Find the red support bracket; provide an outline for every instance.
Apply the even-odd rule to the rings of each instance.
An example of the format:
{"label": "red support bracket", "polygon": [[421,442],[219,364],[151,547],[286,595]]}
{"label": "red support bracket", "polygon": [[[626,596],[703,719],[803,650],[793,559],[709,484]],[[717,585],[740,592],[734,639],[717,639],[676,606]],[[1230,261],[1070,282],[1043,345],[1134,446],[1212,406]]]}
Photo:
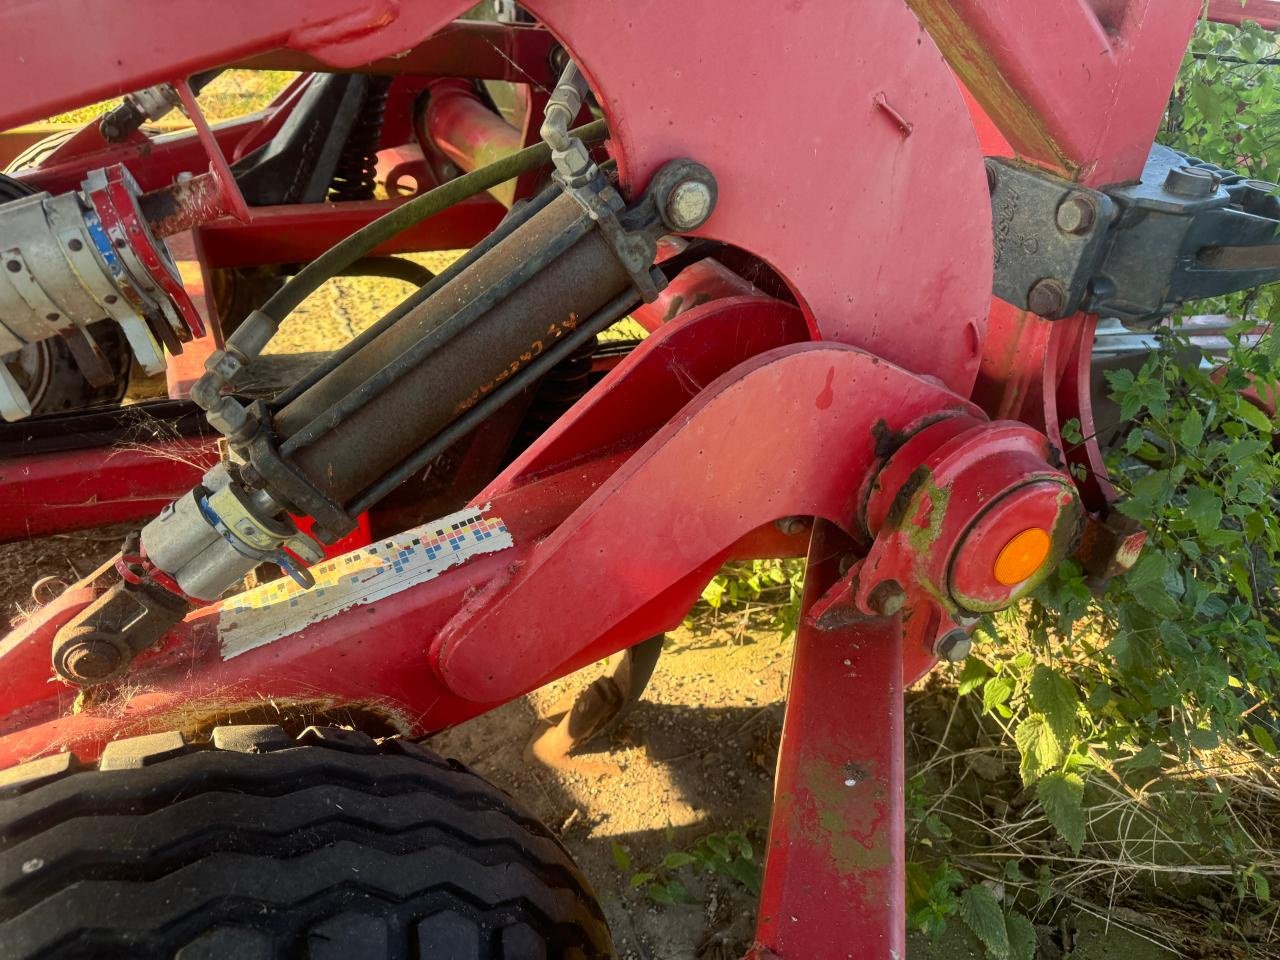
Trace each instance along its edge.
{"label": "red support bracket", "polygon": [[[747,959],[905,957],[905,894],[903,648],[902,616],[868,617],[853,608],[850,593],[838,573],[839,558],[853,545],[830,525],[818,524],[812,537],[805,591],[805,611],[797,633],[774,791],[774,801],[756,937]],[[826,587],[833,584],[824,603],[820,599]],[[818,605],[824,606],[823,617],[814,617]]]}

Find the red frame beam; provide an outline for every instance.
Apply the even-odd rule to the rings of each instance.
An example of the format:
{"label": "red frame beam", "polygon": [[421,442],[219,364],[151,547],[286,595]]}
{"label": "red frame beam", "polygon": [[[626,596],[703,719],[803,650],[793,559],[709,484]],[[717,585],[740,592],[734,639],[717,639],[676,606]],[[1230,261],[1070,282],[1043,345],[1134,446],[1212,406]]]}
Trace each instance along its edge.
{"label": "red frame beam", "polygon": [[66,530],[153,518],[164,506],[197,484],[204,472],[219,461],[215,440],[194,439],[154,442],[135,447],[100,447],[0,459],[0,542],[19,540]]}
{"label": "red frame beam", "polygon": [[[457,20],[404,53],[353,67],[361,72],[389,75],[408,75],[442,77],[464,77],[552,87],[558,78],[552,74],[551,54],[556,45],[555,38],[543,27],[482,21]],[[332,66],[305,50],[281,49],[250,57],[230,65],[241,68],[302,71],[332,71]]]}
{"label": "red frame beam", "polygon": [[[400,198],[383,201],[354,201],[338,204],[300,204],[250,208],[247,224],[226,217],[203,226],[198,231],[208,267],[229,267],[309,261],[354,232],[411,198]],[[464,249],[473,246],[498,224],[507,210],[486,194],[466,199],[417,224],[374,250],[375,255],[419,251]]]}
{"label": "red frame beam", "polygon": [[1077,0],[1037,4],[1019,0],[908,0],[959,76],[1021,157],[1054,169],[1065,170],[1090,186],[1133,181],[1141,172],[1201,6],[1199,0]]}
{"label": "red frame beam", "polygon": [[[822,629],[810,614],[798,626],[777,767],[765,876],[759,907],[756,943],[748,960],[795,957],[906,957],[905,866],[903,635],[901,616],[885,618],[844,617],[844,626]],[[853,546],[833,527],[820,523],[812,539],[805,588],[805,608],[810,611],[830,584],[845,586],[838,573],[838,558]]]}

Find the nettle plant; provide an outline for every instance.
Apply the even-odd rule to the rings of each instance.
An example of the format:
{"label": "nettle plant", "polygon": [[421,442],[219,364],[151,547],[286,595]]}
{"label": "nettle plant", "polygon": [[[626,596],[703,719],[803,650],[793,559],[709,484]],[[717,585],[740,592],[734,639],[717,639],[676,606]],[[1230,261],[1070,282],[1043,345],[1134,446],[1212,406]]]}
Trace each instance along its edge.
{"label": "nettle plant", "polygon": [[[997,958],[1029,956],[1020,912],[1009,909],[1002,929],[993,890],[1013,889],[1004,902],[1042,905],[1067,889],[1088,889],[1085,881],[1108,882],[1104,873],[1196,863],[1186,874],[1208,879],[1274,917],[1268,873],[1275,877],[1274,796],[1255,825],[1232,805],[1244,782],[1237,769],[1275,752],[1280,733],[1274,695],[1280,688],[1280,523],[1276,500],[1280,477],[1270,405],[1280,373],[1280,296],[1270,289],[1189,307],[1184,313],[1215,313],[1238,319],[1226,335],[1230,349],[1208,361],[1175,322],[1155,332],[1160,346],[1136,369],[1111,372],[1107,379],[1122,422],[1097,426],[1111,441],[1107,468],[1121,496],[1116,508],[1148,530],[1148,541],[1136,568],[1095,596],[1078,565],[1068,560],[1032,600],[981,625],[979,651],[958,674],[959,693],[981,698],[981,713],[1016,746],[1021,782],[1035,803],[1020,808],[1021,825],[990,828],[986,860],[936,859],[951,833],[938,803],[920,805],[912,836],[925,839],[930,869],[916,871],[912,918],[920,929],[936,931],[958,913]],[[1249,23],[1239,30],[1202,23],[1184,62],[1160,140],[1190,154],[1271,182],[1280,177],[1280,55],[1273,37]],[[1132,799],[1142,838],[1153,840],[1148,863],[1137,863],[1113,814]],[[1215,935],[1251,937],[1246,921],[1213,921]],[[1041,816],[1057,836],[1029,841],[1027,822]],[[1064,428],[1067,443],[1083,442],[1078,422]],[[985,880],[985,894],[965,885],[966,878]]]}
{"label": "nettle plant", "polygon": [[1011,723],[1024,783],[1035,786],[1046,815],[1077,853],[1084,838],[1081,804],[1084,777],[1104,769],[1117,773],[1159,768],[1165,756],[1182,758],[1244,735],[1269,754],[1276,751],[1277,730],[1272,698],[1280,685],[1280,596],[1280,520],[1274,494],[1280,487],[1280,463],[1272,444],[1273,419],[1244,395],[1247,389],[1267,394],[1278,384],[1273,341],[1231,332],[1232,346],[1223,366],[1213,369],[1194,362],[1200,353],[1172,329],[1137,373],[1122,369],[1108,376],[1128,429],[1108,458],[1113,482],[1123,494],[1116,508],[1147,528],[1148,541],[1135,568],[1095,597],[1078,565],[1068,560],[1028,604],[984,626],[993,656],[968,662],[960,677],[960,693],[979,691],[984,709]]}
{"label": "nettle plant", "polygon": [[[1080,567],[1068,561],[1032,602],[987,630],[998,638],[1025,631],[1033,644],[1005,643],[1012,656],[995,658],[992,677],[979,680],[986,666],[970,663],[961,679],[962,690],[981,688],[984,708],[1012,721],[1025,782],[1035,784],[1046,814],[1076,851],[1083,839],[1079,812],[1084,776],[1114,762],[1157,768],[1165,751],[1184,758],[1192,747],[1206,751],[1241,733],[1272,754],[1278,734],[1271,701],[1280,675],[1276,574],[1280,569],[1280,527],[1275,498],[1280,476],[1267,402],[1276,392],[1280,343],[1270,327],[1280,318],[1280,299],[1269,289],[1228,300],[1194,305],[1184,313],[1221,312],[1240,319],[1227,334],[1230,350],[1210,363],[1174,323],[1155,332],[1161,344],[1139,368],[1107,374],[1122,423],[1097,425],[1104,432],[1122,426],[1107,463],[1121,498],[1116,509],[1145,526],[1149,539],[1137,566],[1098,597],[1088,591]],[[1280,64],[1274,38],[1250,23],[1240,30],[1203,23],[1190,47],[1168,112],[1163,140],[1176,148],[1262,179],[1280,176]],[[1066,442],[1081,442],[1078,422],[1064,428]]]}

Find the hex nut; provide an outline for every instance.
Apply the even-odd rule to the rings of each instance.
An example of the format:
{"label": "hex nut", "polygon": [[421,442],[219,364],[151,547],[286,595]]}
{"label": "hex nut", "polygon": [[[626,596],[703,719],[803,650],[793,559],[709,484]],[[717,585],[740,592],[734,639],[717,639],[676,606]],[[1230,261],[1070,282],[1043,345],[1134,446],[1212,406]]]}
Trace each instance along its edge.
{"label": "hex nut", "polygon": [[972,646],[972,641],[966,631],[960,628],[955,628],[942,636],[935,645],[935,654],[939,657],[953,663],[963,661],[970,653]]}

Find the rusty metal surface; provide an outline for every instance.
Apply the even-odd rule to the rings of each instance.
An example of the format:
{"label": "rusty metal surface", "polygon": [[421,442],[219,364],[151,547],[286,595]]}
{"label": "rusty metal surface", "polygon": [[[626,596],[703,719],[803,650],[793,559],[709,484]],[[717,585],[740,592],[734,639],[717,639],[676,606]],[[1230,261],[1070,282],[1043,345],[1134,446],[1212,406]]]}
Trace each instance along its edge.
{"label": "rusty metal surface", "polygon": [[1088,186],[1127,182],[1140,174],[1201,5],[1200,0],[1075,0],[1065,3],[1028,3],[1023,0],[908,0],[963,82],[1022,158],[1069,173]]}

